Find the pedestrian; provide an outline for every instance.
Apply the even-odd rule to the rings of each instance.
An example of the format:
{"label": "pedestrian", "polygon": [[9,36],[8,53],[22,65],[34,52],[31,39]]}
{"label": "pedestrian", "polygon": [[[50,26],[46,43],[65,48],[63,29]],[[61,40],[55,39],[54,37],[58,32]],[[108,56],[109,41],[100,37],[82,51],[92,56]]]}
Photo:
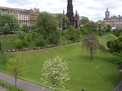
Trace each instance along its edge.
{"label": "pedestrian", "polygon": [[83,87],[81,91],[85,91]]}

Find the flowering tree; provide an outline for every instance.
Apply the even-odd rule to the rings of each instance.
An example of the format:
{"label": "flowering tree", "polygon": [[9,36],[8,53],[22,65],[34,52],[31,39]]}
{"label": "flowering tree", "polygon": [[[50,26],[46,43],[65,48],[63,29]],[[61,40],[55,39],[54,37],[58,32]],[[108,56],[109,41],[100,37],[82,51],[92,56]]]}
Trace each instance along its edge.
{"label": "flowering tree", "polygon": [[56,57],[53,59],[52,60],[50,59],[46,61],[45,62],[43,66],[42,75],[42,76],[41,80],[47,85],[48,84],[50,88],[54,90],[54,91],[58,89],[65,89],[65,82],[70,79],[67,71],[68,70],[68,66],[69,60],[64,60],[60,57],[58,57],[60,56]]}

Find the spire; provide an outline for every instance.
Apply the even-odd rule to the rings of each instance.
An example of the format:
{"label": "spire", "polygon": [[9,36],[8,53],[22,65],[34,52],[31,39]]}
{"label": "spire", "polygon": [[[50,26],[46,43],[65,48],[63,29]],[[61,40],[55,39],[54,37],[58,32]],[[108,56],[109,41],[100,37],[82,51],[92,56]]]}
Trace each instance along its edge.
{"label": "spire", "polygon": [[67,5],[67,16],[69,19],[71,25],[74,25],[74,21],[73,16],[74,18],[73,7],[72,0],[67,0],[68,4]]}
{"label": "spire", "polygon": [[76,16],[78,16],[77,9],[75,15]]}
{"label": "spire", "polygon": [[63,13],[65,16],[65,11],[63,9]]}
{"label": "spire", "polygon": [[105,18],[108,19],[110,15],[110,12],[108,11],[108,7],[105,13]]}

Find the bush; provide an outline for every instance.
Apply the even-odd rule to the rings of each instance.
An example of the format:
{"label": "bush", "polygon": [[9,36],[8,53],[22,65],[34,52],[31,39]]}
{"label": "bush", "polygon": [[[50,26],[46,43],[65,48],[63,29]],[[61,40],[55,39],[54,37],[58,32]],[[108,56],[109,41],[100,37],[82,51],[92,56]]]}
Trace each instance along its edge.
{"label": "bush", "polygon": [[41,36],[38,36],[38,38],[36,38],[34,42],[35,42],[36,46],[41,47],[39,46],[44,47],[45,46],[47,42],[46,41],[43,37],[44,36],[39,35]]}
{"label": "bush", "polygon": [[19,39],[17,39],[15,44],[16,46],[16,48],[21,49],[23,48],[23,44],[21,40]]}
{"label": "bush", "polygon": [[76,30],[73,26],[70,26],[66,32],[64,33],[66,33],[65,36],[68,40],[74,41],[78,41],[76,40],[80,39],[80,31]]}

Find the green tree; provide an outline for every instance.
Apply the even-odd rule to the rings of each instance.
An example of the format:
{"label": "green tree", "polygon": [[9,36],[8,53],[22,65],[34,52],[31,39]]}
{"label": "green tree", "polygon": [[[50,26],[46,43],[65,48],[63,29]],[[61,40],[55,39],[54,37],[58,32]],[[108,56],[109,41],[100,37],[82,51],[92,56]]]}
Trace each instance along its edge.
{"label": "green tree", "polygon": [[42,76],[41,80],[47,85],[47,83],[50,87],[51,88],[55,91],[58,89],[56,88],[63,89],[60,91],[64,91],[65,87],[65,83],[68,79],[69,81],[69,76],[67,70],[68,70],[68,66],[69,60],[64,60],[60,57],[58,57],[60,56],[56,57],[53,59],[52,60],[50,59],[46,61],[45,62],[43,65]]}
{"label": "green tree", "polygon": [[23,48],[23,45],[21,40],[19,39],[17,39],[15,43],[16,48],[21,49]]}
{"label": "green tree", "polygon": [[25,32],[29,32],[29,26],[27,25],[22,25],[21,28],[21,30]]}
{"label": "green tree", "polygon": [[80,19],[80,24],[85,25],[89,22],[89,19],[87,17],[83,16],[81,16]]}
{"label": "green tree", "polygon": [[97,29],[97,24],[95,22],[91,21],[89,21],[84,27],[88,30],[89,34],[94,33],[92,32],[97,33],[98,27]]}
{"label": "green tree", "polygon": [[14,74],[15,82],[15,87],[17,87],[17,81],[18,77],[24,73],[25,71],[25,63],[22,59],[21,61],[21,56],[20,55],[16,55],[16,56],[10,59],[7,64],[7,67],[9,71],[13,76]]}
{"label": "green tree", "polygon": [[112,29],[111,25],[106,25],[106,32],[110,32]]}
{"label": "green tree", "polygon": [[118,37],[118,39],[112,40],[107,42],[107,46],[108,46],[110,52],[113,53],[118,53],[122,52],[122,36]]}
{"label": "green tree", "polygon": [[[1,15],[0,20],[0,26],[3,26],[7,23],[9,25],[10,29],[10,31],[14,31],[19,27],[14,27],[17,26],[18,23],[17,22],[16,16],[15,18],[13,15],[9,14],[3,14],[5,15]],[[15,28],[16,28],[16,29],[15,30]]]}
{"label": "green tree", "polygon": [[119,39],[112,40],[107,42],[107,47],[109,48],[109,52],[116,56],[117,57],[116,60],[113,61],[121,66],[122,66],[122,36],[121,36],[119,37],[117,38]]}
{"label": "green tree", "polygon": [[63,14],[57,14],[57,16],[56,16],[58,20],[59,24],[59,28],[63,30],[65,30],[69,25],[69,20],[67,16]]}
{"label": "green tree", "polygon": [[106,50],[104,46],[100,44],[95,35],[96,34],[93,34],[88,37],[84,39],[82,43],[83,47],[87,48],[86,49],[90,54],[90,58],[92,61],[97,50],[98,49],[104,52],[106,52]]}
{"label": "green tree", "polygon": [[50,43],[52,43],[52,41],[50,40],[54,39],[55,36],[57,38],[54,40],[57,40],[57,43],[60,37],[57,36],[60,36],[56,34],[59,33],[58,30],[58,24],[59,26],[58,21],[59,20],[55,19],[57,18],[52,15],[46,12],[42,12],[41,14],[40,12],[37,18],[37,22],[36,27],[37,25],[37,31],[44,36],[44,39]]}
{"label": "green tree", "polygon": [[69,27],[66,32],[66,37],[68,40],[75,41],[79,39],[80,39],[80,31],[79,31],[72,26],[69,26]]}
{"label": "green tree", "polygon": [[44,47],[46,45],[46,41],[43,36],[40,35],[34,39],[34,41],[36,45],[36,46],[40,47]]}
{"label": "green tree", "polygon": [[10,27],[7,22],[3,27],[3,31],[5,36],[6,34],[10,29]]}

